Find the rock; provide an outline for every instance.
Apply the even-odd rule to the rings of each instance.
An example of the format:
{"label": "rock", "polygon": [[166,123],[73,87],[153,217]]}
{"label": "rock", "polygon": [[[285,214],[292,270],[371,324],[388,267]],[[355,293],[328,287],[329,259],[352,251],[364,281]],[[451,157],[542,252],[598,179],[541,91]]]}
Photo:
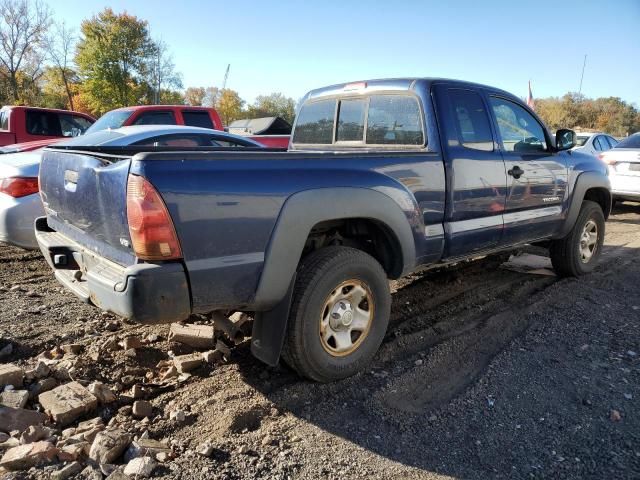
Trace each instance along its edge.
{"label": "rock", "polygon": [[159,335],[152,333],[148,335],[147,334],[146,341],[149,343],[153,343],[157,342],[160,338]]}
{"label": "rock", "polygon": [[103,476],[100,470],[96,469],[89,465],[80,473],[81,478],[84,480],[102,480]]}
{"label": "rock", "polygon": [[66,344],[68,345],[63,345],[60,347],[64,353],[69,354],[75,355],[79,355],[84,349],[84,346],[81,344]]}
{"label": "rock", "polygon": [[614,409],[612,409],[610,413],[610,420],[614,422],[618,422],[622,420],[622,418],[621,414],[618,410]]}
{"label": "rock", "polygon": [[229,347],[223,342],[219,339],[216,343],[216,351],[220,352],[222,355],[225,361],[229,361],[231,357],[231,351]]}
{"label": "rock", "polygon": [[49,375],[50,371],[50,367],[43,361],[39,360],[34,370],[33,371],[35,375],[35,378],[43,378]]}
{"label": "rock", "polygon": [[166,458],[169,459],[172,452],[170,447],[164,443],[159,441],[147,438],[141,438],[136,441],[131,442],[130,446],[125,453],[124,460],[127,462],[134,458],[148,456],[157,457],[161,453],[166,454]]}
{"label": "rock", "polygon": [[15,387],[21,387],[23,382],[24,374],[24,370],[21,368],[13,364],[0,364],[0,387],[6,385],[12,385]]}
{"label": "rock", "polygon": [[61,461],[74,461],[87,456],[90,450],[90,443],[82,441],[82,442],[75,443],[61,447],[58,453],[58,459]]}
{"label": "rock", "polygon": [[250,448],[246,445],[242,445],[236,450],[238,454],[247,454],[250,452]]}
{"label": "rock", "polygon": [[424,361],[421,359],[419,359],[414,362],[415,366],[419,366],[423,365]]}
{"label": "rock", "polygon": [[205,457],[209,457],[213,454],[214,448],[212,444],[208,442],[206,442],[201,444],[197,447],[195,451],[200,455]]}
{"label": "rock", "polygon": [[101,404],[108,404],[113,402],[117,400],[116,396],[107,386],[100,382],[92,382],[86,389],[93,394]]}
{"label": "rock", "polygon": [[30,388],[30,398],[37,398],[40,394],[51,390],[55,388],[58,384],[55,378],[49,377],[50,378],[45,378],[32,385]]}
{"label": "rock", "polygon": [[124,350],[135,349],[140,348],[142,347],[142,343],[140,339],[136,336],[129,336],[124,339],[122,343],[122,346]]}
{"label": "rock", "polygon": [[185,412],[182,410],[177,409],[179,410],[170,411],[170,417],[169,415],[170,420],[173,420],[180,423],[184,422],[186,418]]}
{"label": "rock", "polygon": [[126,386],[129,386],[135,383],[136,382],[136,378],[132,375],[125,375],[121,377],[121,383]]}
{"label": "rock", "polygon": [[134,401],[132,412],[134,417],[138,418],[151,417],[153,413],[153,407],[151,403],[147,401],[142,400]]}
{"label": "rock", "polygon": [[45,410],[59,425],[64,426],[68,425],[79,417],[94,410],[97,406],[97,398],[86,389],[79,382],[72,382],[59,386],[50,391],[40,394],[38,398],[40,403]]}
{"label": "rock", "polygon": [[106,479],[107,480],[131,480],[129,476],[128,476],[123,473],[123,469],[120,467],[114,470]]}
{"label": "rock", "polygon": [[176,377],[178,376],[178,372],[175,366],[171,366],[166,368],[161,369],[160,374],[161,380],[165,380]]}
{"label": "rock", "polygon": [[11,391],[5,391],[0,394],[0,404],[7,407],[18,408],[20,409],[25,407],[28,401],[29,397],[29,392],[26,390],[15,390]]}
{"label": "rock", "polygon": [[82,465],[79,462],[75,461],[54,472],[53,472],[51,476],[51,480],[65,480],[79,473],[82,469]]}
{"label": "rock", "polygon": [[13,346],[10,342],[8,344],[1,348],[0,351],[0,359],[9,357],[13,352]]}
{"label": "rock", "polygon": [[55,457],[57,453],[57,448],[50,442],[42,441],[10,448],[3,456],[0,460],[0,466],[9,470],[24,470],[43,463],[51,462]]}
{"label": "rock", "polygon": [[44,414],[33,410],[10,408],[12,407],[0,407],[0,430],[9,433],[13,431],[17,431],[22,432],[31,426],[42,424],[47,420],[47,416]]}
{"label": "rock", "polygon": [[140,399],[144,397],[144,391],[141,385],[139,384],[135,384],[132,388],[131,392],[131,396],[136,400]]}
{"label": "rock", "polygon": [[156,454],[156,458],[159,462],[164,463],[170,460],[171,458],[171,454],[167,452],[160,452]]}
{"label": "rock", "polygon": [[130,436],[120,429],[114,429],[112,430],[102,431],[97,434],[90,448],[89,457],[99,464],[112,463],[120,457],[130,442]]}
{"label": "rock", "polygon": [[267,435],[262,439],[261,444],[264,446],[268,446],[273,444],[274,443],[274,439],[272,436],[268,435]]}
{"label": "rock", "polygon": [[110,338],[112,339],[108,339],[102,344],[101,349],[105,351],[115,351],[119,350],[120,347],[117,340],[114,338]]}
{"label": "rock", "polygon": [[3,441],[0,445],[0,450],[6,450],[20,445],[20,443],[18,439],[14,437],[10,437]]}
{"label": "rock", "polygon": [[185,373],[193,370],[197,368],[202,365],[203,361],[202,355],[199,353],[193,353],[195,354],[182,355],[174,357],[173,360],[174,365],[179,373]]}
{"label": "rock", "polygon": [[213,326],[205,325],[195,325],[191,324],[183,325],[174,322],[170,327],[169,340],[178,342],[197,348],[212,348],[215,344],[215,332]]}
{"label": "rock", "polygon": [[49,438],[53,432],[49,429],[41,425],[34,425],[26,429],[22,434],[20,438],[20,444],[26,444],[35,442]]}
{"label": "rock", "polygon": [[151,476],[153,472],[157,465],[157,462],[153,458],[149,457],[140,457],[131,460],[124,469],[124,474],[130,477],[135,478],[147,478]]}

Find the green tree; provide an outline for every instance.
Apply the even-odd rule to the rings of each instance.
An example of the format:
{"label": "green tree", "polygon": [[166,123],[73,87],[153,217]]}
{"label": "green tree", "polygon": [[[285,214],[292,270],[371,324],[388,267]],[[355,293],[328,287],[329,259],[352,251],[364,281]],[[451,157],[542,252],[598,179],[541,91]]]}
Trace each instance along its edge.
{"label": "green tree", "polygon": [[81,27],[82,36],[78,44],[75,61],[78,68],[78,73],[82,81],[81,92],[90,108],[98,115],[115,108],[144,102],[150,88],[148,80],[150,74],[149,65],[157,47],[150,37],[147,22],[127,13],[115,14],[111,8],[107,8],[96,16],[82,22]]}
{"label": "green tree", "polygon": [[276,116],[280,116],[292,124],[295,116],[295,109],[296,103],[294,99],[285,96],[281,93],[273,93],[269,95],[262,95],[257,97],[254,103],[247,108],[247,116],[254,118]]}
{"label": "green tree", "polygon": [[228,89],[221,90],[215,106],[224,124],[227,125],[237,119],[242,118],[244,102],[236,91]]}

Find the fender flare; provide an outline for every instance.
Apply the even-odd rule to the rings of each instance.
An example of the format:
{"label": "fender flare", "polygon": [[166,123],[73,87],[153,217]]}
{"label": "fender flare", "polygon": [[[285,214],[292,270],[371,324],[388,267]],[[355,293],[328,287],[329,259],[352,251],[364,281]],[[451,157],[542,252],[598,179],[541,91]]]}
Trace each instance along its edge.
{"label": "fender flare", "polygon": [[606,218],[611,210],[611,187],[609,178],[601,173],[592,171],[588,171],[580,174],[577,178],[571,195],[570,204],[568,208],[566,217],[562,226],[558,233],[552,238],[559,239],[566,237],[571,231],[574,226],[578,216],[587,191],[593,188],[600,188],[605,189],[608,193],[608,207],[604,212]]}
{"label": "fender flare", "polygon": [[313,226],[323,221],[353,218],[366,218],[380,222],[392,232],[397,240],[402,254],[403,275],[415,267],[416,257],[416,246],[409,219],[398,203],[386,194],[367,188],[340,187],[308,190],[297,193],[288,198],[283,206],[266,250],[263,268],[253,304],[257,311],[269,310],[284,298],[298,266],[306,240]]}

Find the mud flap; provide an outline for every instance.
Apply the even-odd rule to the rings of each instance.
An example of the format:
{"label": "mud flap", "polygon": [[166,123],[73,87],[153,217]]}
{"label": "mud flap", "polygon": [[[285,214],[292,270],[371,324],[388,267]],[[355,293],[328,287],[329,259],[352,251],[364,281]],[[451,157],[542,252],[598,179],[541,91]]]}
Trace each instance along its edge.
{"label": "mud flap", "polygon": [[287,324],[296,277],[295,272],[285,295],[272,310],[261,312],[256,312],[252,333],[251,349],[253,356],[270,366],[275,366],[278,364],[285,337]]}

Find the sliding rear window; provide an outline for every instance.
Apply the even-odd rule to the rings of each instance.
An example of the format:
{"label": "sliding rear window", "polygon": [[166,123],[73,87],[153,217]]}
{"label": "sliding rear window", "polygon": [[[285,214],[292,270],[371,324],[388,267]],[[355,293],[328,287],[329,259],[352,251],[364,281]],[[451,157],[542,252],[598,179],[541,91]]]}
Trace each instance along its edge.
{"label": "sliding rear window", "polygon": [[423,146],[425,142],[422,121],[422,113],[417,98],[409,95],[387,94],[378,94],[363,97],[334,99],[311,102],[304,105],[299,113],[293,139],[293,144],[327,145],[369,146],[373,145],[415,147]]}

